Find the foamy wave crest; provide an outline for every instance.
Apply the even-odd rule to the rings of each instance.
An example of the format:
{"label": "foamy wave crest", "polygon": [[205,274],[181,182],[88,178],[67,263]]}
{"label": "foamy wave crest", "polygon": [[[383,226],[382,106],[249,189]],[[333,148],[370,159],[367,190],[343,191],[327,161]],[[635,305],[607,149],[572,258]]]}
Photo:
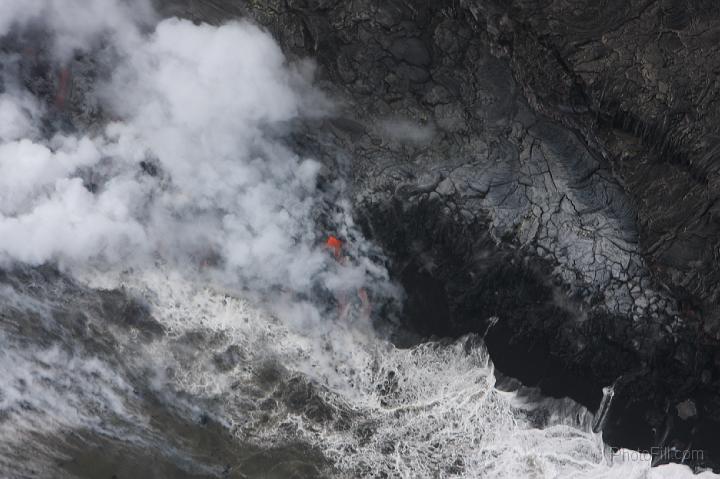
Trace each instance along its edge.
{"label": "foamy wave crest", "polygon": [[[184,366],[177,362],[171,389],[217,401],[216,415],[238,438],[266,445],[296,439],[310,442],[332,460],[331,477],[382,477],[609,478],[692,477],[688,467],[667,466],[651,469],[650,456],[624,451],[613,453],[591,429],[592,414],[570,400],[529,401],[522,392],[498,390],[492,364],[480,338],[470,335],[454,341],[428,342],[409,349],[398,349],[360,325],[333,324],[324,332],[303,330],[261,310],[244,300],[171,276],[147,276],[141,280],[133,279],[123,285],[151,300],[156,317],[177,337],[200,330],[214,338],[211,347],[197,353]],[[232,360],[218,371],[218,356]],[[164,345],[157,357],[168,357]]]}

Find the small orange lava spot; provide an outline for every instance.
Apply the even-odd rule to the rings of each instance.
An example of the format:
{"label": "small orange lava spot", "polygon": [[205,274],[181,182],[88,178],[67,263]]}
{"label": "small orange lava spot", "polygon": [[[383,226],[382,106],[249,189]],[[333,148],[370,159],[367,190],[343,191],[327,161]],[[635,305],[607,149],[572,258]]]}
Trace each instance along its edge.
{"label": "small orange lava spot", "polygon": [[326,244],[329,248],[333,250],[334,255],[337,260],[341,259],[342,253],[342,241],[336,237],[331,235],[327,240]]}

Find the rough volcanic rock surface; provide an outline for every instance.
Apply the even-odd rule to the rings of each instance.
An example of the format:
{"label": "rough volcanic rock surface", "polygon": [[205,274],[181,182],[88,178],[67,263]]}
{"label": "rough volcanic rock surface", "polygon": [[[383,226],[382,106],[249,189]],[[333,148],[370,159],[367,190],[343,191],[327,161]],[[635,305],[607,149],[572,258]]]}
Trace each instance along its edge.
{"label": "rough volcanic rock surface", "polygon": [[[656,267],[659,279],[706,315],[708,332],[715,334],[719,316],[720,282],[718,275],[718,205],[720,167],[717,162],[718,144],[717,73],[720,62],[717,39],[720,34],[720,10],[710,2],[694,1],[616,2],[609,5],[578,1],[536,4],[517,2],[498,10],[512,27],[505,37],[506,49],[517,75],[526,86],[538,109],[582,131],[612,163],[616,175],[623,183],[636,213],[643,255]],[[548,71],[560,71],[564,81],[551,81]]]}

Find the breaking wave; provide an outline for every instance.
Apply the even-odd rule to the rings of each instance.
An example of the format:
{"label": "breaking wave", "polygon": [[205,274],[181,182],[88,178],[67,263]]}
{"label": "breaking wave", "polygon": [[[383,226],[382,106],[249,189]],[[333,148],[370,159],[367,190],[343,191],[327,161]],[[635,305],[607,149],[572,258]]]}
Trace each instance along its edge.
{"label": "breaking wave", "polygon": [[[3,287],[3,300],[15,318],[42,318],[44,336],[64,335],[48,347],[6,337],[2,353],[3,413],[1,449],[5,474],[14,475],[18,451],[44,460],[41,478],[78,454],[67,447],[73,436],[92,434],[136,448],[152,448],[185,473],[215,476],[245,471],[249,464],[233,456],[224,457],[220,465],[198,450],[191,439],[214,427],[225,432],[220,437],[244,450],[270,451],[301,444],[309,451],[301,455],[309,464],[295,459],[284,465],[302,477],[536,477],[639,478],[692,476],[690,469],[675,465],[650,469],[650,457],[611,452],[591,430],[592,414],[570,400],[548,400],[522,387],[501,390],[496,386],[493,367],[480,337],[471,335],[452,341],[429,342],[407,349],[398,349],[363,324],[330,322],[324,330],[307,330],[295,323],[286,323],[250,301],[208,285],[190,281],[175,273],[157,271],[115,278],[108,275],[84,278],[95,288],[118,287],[148,308],[147,315],[127,305],[115,311],[123,317],[108,315],[85,288],[59,276],[47,283],[42,302],[26,296],[17,284]],[[86,314],[84,325],[52,297],[76,300],[75,315]],[[276,465],[274,458],[260,460],[266,469]],[[32,440],[31,449],[18,448]]]}

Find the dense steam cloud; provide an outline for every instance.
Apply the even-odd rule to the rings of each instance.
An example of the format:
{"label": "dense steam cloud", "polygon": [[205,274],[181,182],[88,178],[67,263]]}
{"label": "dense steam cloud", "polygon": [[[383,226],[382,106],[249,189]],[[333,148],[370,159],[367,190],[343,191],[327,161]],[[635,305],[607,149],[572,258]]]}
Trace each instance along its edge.
{"label": "dense steam cloud", "polygon": [[[5,262],[20,261],[36,265],[51,261],[70,269],[91,264],[101,268],[142,267],[158,262],[223,276],[224,281],[257,290],[278,287],[305,293],[318,283],[333,289],[354,289],[367,282],[367,270],[383,277],[383,270],[370,265],[338,267],[322,246],[323,236],[332,232],[316,230],[315,219],[328,201],[317,193],[316,183],[322,166],[312,159],[298,157],[279,140],[294,121],[325,114],[332,106],[312,85],[312,64],[302,62],[289,64],[272,37],[251,23],[237,22],[217,27],[172,18],[148,27],[149,10],[122,2],[103,1],[72,8],[64,1],[37,1],[14,6],[3,17],[0,33],[8,34],[32,27],[50,33],[46,45],[53,69],[61,71],[71,54],[90,54],[107,73],[83,93],[100,113],[102,128],[86,132],[50,132],[42,125],[49,113],[62,107],[30,93],[16,74],[28,60],[25,53],[6,54],[2,59],[4,92],[0,98],[0,254]],[[333,228],[352,228],[348,214],[339,214]]]}
{"label": "dense steam cloud", "polygon": [[139,28],[146,28],[155,21],[155,15],[148,0],[96,0],[89,2],[82,0],[24,0],[22,1],[3,2],[0,17],[0,35],[5,35],[14,31],[21,31],[30,28],[39,28],[53,36],[50,45],[52,57],[66,62],[76,51],[85,51],[101,40],[110,40],[115,44],[129,42],[138,35]]}

